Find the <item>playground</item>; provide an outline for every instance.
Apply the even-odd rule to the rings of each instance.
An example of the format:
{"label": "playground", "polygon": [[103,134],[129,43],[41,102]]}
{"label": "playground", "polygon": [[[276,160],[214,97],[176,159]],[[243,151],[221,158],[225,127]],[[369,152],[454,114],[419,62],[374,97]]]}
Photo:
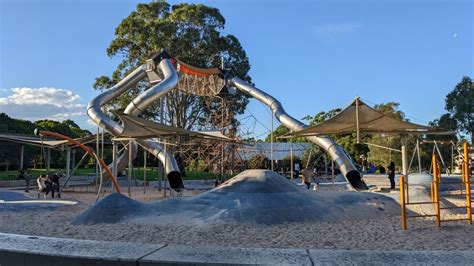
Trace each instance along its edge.
{"label": "playground", "polygon": [[[293,48],[278,53],[279,66],[265,72],[250,72],[250,61],[237,38],[224,32],[225,20],[218,9],[199,4],[169,4],[163,0],[139,5],[117,27],[106,55],[122,60],[110,76],[98,76],[88,92],[87,103],[76,103],[80,96],[67,90],[18,88],[0,90],[0,240],[0,265],[22,265],[37,258],[36,264],[58,264],[94,259],[119,262],[130,253],[132,265],[170,263],[296,264],[343,263],[365,264],[364,258],[389,256],[374,263],[406,262],[439,263],[460,255],[459,264],[465,264],[474,258],[473,210],[474,198],[474,134],[472,128],[474,82],[466,76],[444,97],[440,90],[425,98],[409,95],[412,86],[381,95],[379,85],[359,91],[324,89],[315,90],[313,82],[324,78],[326,65],[307,72],[314,62],[299,59]],[[333,46],[337,35],[355,33],[363,24],[354,26],[314,28],[314,35],[322,36]],[[8,104],[40,120],[32,122],[6,108]],[[341,62],[336,77],[347,77],[349,84],[360,78],[344,74]],[[430,115],[430,123],[414,118],[420,113]],[[87,70],[97,75],[108,69],[98,66]],[[215,253],[223,253],[229,261],[214,260]],[[357,85],[371,87],[372,80],[366,79]],[[410,106],[403,113],[397,101]],[[346,56],[343,61],[366,61]],[[39,110],[27,108],[32,101]],[[303,118],[300,108],[311,114]],[[325,65],[333,60],[322,56]],[[445,101],[444,109],[440,107],[439,99]],[[443,82],[444,89],[454,82]],[[364,252],[361,257],[349,252]],[[1,97],[10,91],[16,95]],[[271,75],[273,80],[259,79]],[[353,65],[351,71],[360,70]]]}
{"label": "playground", "polygon": [[[460,152],[462,175],[450,173],[446,163],[442,158],[438,143],[434,142],[430,172],[422,172],[419,141],[411,148],[413,155],[409,163],[407,136],[453,134],[447,130],[412,123],[391,117],[373,109],[358,98],[350,105],[325,122],[309,128],[290,116],[279,101],[263,91],[252,86],[223,69],[200,69],[184,63],[162,51],[137,69],[111,89],[97,96],[88,106],[88,116],[113,137],[107,145],[112,148],[112,163],[107,165],[100,156],[106,148],[103,133],[87,140],[74,139],[56,132],[35,130],[38,139],[20,139],[13,136],[3,136],[4,140],[39,146],[46,165],[50,165],[50,150],[56,148],[67,153],[65,172],[59,182],[62,199],[46,199],[48,191],[2,192],[2,232],[85,239],[129,241],[152,243],[236,245],[246,247],[297,247],[381,250],[385,249],[470,250],[472,241],[466,240],[472,221],[469,146],[465,141]],[[189,93],[212,96],[222,94],[224,89],[231,93],[233,88],[248,94],[270,107],[277,120],[294,131],[285,138],[303,136],[324,150],[330,157],[333,167],[329,176],[326,163],[326,177],[313,178],[319,174],[311,170],[312,180],[303,186],[309,167],[309,159],[301,176],[291,155],[289,176],[271,169],[273,165],[267,165],[268,170],[245,170],[238,173],[235,167],[236,147],[250,145],[224,135],[222,131],[191,131],[151,121],[134,116],[148,104],[158,100],[176,87]],[[380,184],[381,174],[370,174],[368,169],[359,169],[349,155],[326,134],[342,134],[355,131],[357,138],[364,133],[398,134],[402,136],[401,147],[402,170],[394,179],[397,186],[387,190],[386,181]],[[184,172],[177,159],[170,150],[180,149],[180,137],[214,143],[218,148],[217,170],[231,175],[208,176],[207,180],[183,180]],[[134,99],[123,114],[116,113],[121,121],[114,121],[102,112],[101,106],[117,97],[146,74],[153,86]],[[80,183],[73,175],[83,160],[89,156],[97,164],[91,180]],[[155,156],[161,163],[160,178],[147,181],[147,153]],[[144,149],[144,164],[140,174],[134,173],[138,145]],[[71,149],[84,150],[83,157],[76,165],[71,166]],[[439,228],[443,222],[453,222],[439,231],[430,225],[430,219],[435,219]],[[180,85],[182,77],[194,77],[194,85]],[[454,143],[450,142],[452,146],[451,166],[454,166]],[[409,222],[407,228],[407,218],[425,218]],[[125,170],[126,174],[119,178],[118,173]],[[442,165],[447,175],[441,176]],[[440,204],[440,195],[444,196],[444,202]],[[159,174],[150,170],[149,176]],[[412,232],[408,235],[403,232],[408,229]],[[418,153],[418,167],[415,159]]]}

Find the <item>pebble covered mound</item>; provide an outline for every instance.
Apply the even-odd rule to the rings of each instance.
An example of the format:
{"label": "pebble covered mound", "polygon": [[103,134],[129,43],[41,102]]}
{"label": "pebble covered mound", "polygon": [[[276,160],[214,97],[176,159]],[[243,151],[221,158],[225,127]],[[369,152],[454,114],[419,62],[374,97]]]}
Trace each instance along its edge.
{"label": "pebble covered mound", "polygon": [[267,225],[289,223],[294,222],[354,220],[379,217],[386,214],[399,214],[399,205],[392,199],[382,195],[366,192],[349,192],[309,191],[272,171],[264,170],[248,170],[227,181],[219,187],[195,196],[183,198],[173,198],[147,203],[139,202],[120,194],[111,194],[92,206],[73,221],[74,224],[121,223],[201,225],[225,223],[263,224]]}

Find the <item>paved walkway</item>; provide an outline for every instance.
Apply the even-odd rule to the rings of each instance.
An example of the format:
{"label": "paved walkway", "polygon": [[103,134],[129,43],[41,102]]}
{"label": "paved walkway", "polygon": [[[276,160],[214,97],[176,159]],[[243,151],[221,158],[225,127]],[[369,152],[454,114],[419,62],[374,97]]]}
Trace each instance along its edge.
{"label": "paved walkway", "polygon": [[121,265],[196,265],[200,264],[213,265],[319,265],[414,265],[472,265],[474,261],[474,251],[457,252],[435,251],[359,251],[337,250],[288,249],[252,248],[169,245],[98,241],[43,237],[9,234],[0,234],[0,265]]}

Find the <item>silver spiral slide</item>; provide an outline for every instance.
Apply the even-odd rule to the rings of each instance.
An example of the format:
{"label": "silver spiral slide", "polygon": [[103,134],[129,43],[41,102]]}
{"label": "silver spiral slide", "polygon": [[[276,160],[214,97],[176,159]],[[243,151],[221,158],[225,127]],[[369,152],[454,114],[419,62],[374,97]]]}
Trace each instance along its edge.
{"label": "silver spiral slide", "polygon": [[[91,101],[87,108],[87,113],[91,120],[114,136],[120,135],[123,131],[123,127],[104,113],[101,108],[106,104],[117,98],[131,87],[148,75],[150,83],[158,81],[157,84],[143,92],[132,101],[123,112],[127,114],[138,115],[148,106],[170,91],[177,86],[178,80],[178,76],[175,69],[171,63],[169,55],[163,51],[139,67],[111,88],[98,96]],[[141,146],[160,160],[164,164],[165,172],[172,188],[177,189],[183,188],[180,171],[175,159],[170,152],[165,153],[163,149],[159,144],[145,140],[136,140]],[[125,152],[118,158],[117,167],[117,172],[122,170],[127,166],[129,152]],[[137,145],[134,141],[130,146],[133,159],[135,159],[137,152]]]}
{"label": "silver spiral slide", "polygon": [[[324,149],[336,164],[342,173],[352,185],[354,188],[362,190],[368,189],[366,184],[362,180],[359,172],[354,165],[349,157],[341,147],[335,143],[336,142],[327,136],[313,136],[306,138]],[[230,86],[234,86],[239,90],[251,96],[266,105],[269,106],[277,120],[281,122],[281,124],[291,130],[300,130],[308,126],[287,114],[283,108],[280,102],[268,94],[252,86],[238,77],[234,77],[228,81]]]}

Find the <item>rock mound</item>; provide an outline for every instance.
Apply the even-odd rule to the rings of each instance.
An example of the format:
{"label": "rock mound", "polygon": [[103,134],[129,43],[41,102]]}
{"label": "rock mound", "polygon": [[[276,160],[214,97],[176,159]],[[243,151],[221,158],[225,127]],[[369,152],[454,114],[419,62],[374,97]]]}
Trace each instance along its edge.
{"label": "rock mound", "polygon": [[184,198],[173,198],[150,203],[141,203],[130,199],[122,195],[114,194],[107,197],[93,206],[76,219],[73,223],[80,224],[128,222],[150,224],[163,224],[167,223],[201,225],[220,223],[277,224],[296,222],[321,221],[337,221],[378,217],[387,212],[396,214],[400,211],[398,205],[393,199],[373,193],[349,192],[310,191],[296,185],[285,178],[272,171],[262,170],[250,170],[242,173],[226,182],[219,187],[196,196]]}

